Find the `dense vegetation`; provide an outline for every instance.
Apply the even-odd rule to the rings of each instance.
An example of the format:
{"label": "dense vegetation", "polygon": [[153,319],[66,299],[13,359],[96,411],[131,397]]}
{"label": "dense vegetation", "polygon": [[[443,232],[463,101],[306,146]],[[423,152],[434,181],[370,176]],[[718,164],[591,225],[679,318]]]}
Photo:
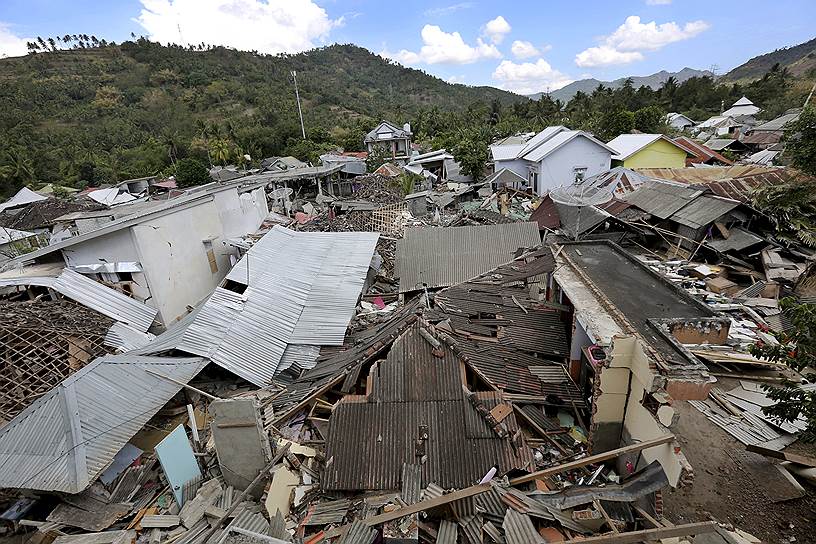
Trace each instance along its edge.
{"label": "dense vegetation", "polygon": [[[680,84],[670,79],[658,90],[626,84],[614,91],[600,86],[591,93],[579,93],[566,105],[545,96],[536,102],[495,88],[453,85],[418,70],[405,68],[353,45],[335,45],[295,55],[270,56],[221,48],[164,46],[141,39],[114,45],[80,36],[73,50],[54,50],[50,43],[25,57],[0,60],[0,189],[0,196],[8,196],[24,184],[53,183],[78,187],[161,173],[172,174],[180,165],[184,181],[201,178],[201,171],[182,159],[194,159],[203,165],[232,163],[245,164],[268,156],[291,155],[314,163],[320,153],[330,149],[361,150],[363,135],[382,119],[412,124],[415,139],[427,147],[452,149],[467,172],[479,172],[487,157],[486,146],[492,139],[521,131],[533,131],[557,123],[589,130],[605,140],[632,129],[646,131],[665,130],[661,121],[666,111],[681,111],[698,120],[716,113],[746,93],[770,118],[803,102],[809,86],[777,66],[762,78],[747,85],[718,85],[710,78],[693,78]],[[296,70],[308,139],[302,140],[291,76]]]}

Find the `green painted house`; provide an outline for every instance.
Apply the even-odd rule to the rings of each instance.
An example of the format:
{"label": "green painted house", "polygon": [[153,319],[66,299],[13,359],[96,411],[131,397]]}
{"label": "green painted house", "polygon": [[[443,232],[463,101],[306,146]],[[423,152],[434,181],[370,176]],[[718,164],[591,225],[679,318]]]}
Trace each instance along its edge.
{"label": "green painted house", "polygon": [[632,169],[645,168],[682,168],[686,166],[687,151],[667,137],[661,134],[621,134],[606,144],[617,152],[612,157],[612,167],[621,166]]}

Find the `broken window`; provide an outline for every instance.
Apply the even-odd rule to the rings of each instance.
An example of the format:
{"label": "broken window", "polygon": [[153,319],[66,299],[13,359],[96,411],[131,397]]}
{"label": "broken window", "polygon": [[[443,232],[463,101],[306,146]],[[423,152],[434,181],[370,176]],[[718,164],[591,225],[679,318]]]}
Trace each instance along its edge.
{"label": "broken window", "polygon": [[648,392],[644,391],[643,400],[642,398],[641,404],[651,413],[656,416],[661,404],[655,397]]}
{"label": "broken window", "polygon": [[587,167],[577,167],[573,168],[574,178],[574,182],[578,183],[584,180],[587,171]]}

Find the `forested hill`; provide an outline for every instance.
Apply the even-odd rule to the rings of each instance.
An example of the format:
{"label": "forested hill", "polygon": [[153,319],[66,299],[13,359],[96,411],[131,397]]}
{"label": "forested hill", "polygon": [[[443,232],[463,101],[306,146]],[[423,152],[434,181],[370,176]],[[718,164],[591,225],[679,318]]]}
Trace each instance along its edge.
{"label": "forested hill", "polygon": [[802,77],[816,78],[816,38],[807,42],[754,57],[732,70],[722,78],[726,81],[746,81],[760,78],[774,66],[778,64],[780,68],[787,68],[792,75]]}
{"label": "forested hill", "polygon": [[[218,47],[201,50],[161,45],[142,39],[113,46],[51,51],[0,60],[0,161],[0,168],[19,168],[19,161],[30,162],[34,181],[74,181],[91,178],[118,179],[163,170],[170,154],[185,154],[198,143],[223,140],[237,151],[259,157],[282,154],[291,140],[301,135],[290,71],[296,70],[306,127],[311,142],[332,142],[352,150],[361,145],[362,135],[382,118],[398,123],[411,121],[418,110],[436,107],[444,111],[462,111],[475,102],[509,104],[526,98],[493,88],[454,85],[418,70],[405,68],[354,45],[335,45],[295,55],[265,56]],[[97,174],[88,171],[93,165]]]}

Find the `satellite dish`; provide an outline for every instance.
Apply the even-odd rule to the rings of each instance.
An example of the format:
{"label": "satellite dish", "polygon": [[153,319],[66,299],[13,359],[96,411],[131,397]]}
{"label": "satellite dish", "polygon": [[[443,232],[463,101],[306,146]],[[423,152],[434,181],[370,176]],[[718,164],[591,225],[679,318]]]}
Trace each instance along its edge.
{"label": "satellite dish", "polygon": [[[584,207],[601,205],[612,200],[613,196],[611,189],[604,187],[597,187],[577,185],[569,185],[556,188],[550,191],[549,195],[555,204],[577,208],[577,212],[575,216],[574,238],[577,242],[580,232],[579,227],[581,224],[581,211]],[[562,216],[562,225],[564,225],[564,220]]]}
{"label": "satellite dish", "polygon": [[595,206],[603,204],[613,199],[613,193],[608,187],[589,187],[578,185],[570,185],[555,188],[549,192],[549,196],[554,202],[566,205],[579,207],[586,206]]}
{"label": "satellite dish", "polygon": [[270,197],[275,200],[284,200],[293,194],[293,189],[288,187],[282,187],[274,190],[269,193]]}

